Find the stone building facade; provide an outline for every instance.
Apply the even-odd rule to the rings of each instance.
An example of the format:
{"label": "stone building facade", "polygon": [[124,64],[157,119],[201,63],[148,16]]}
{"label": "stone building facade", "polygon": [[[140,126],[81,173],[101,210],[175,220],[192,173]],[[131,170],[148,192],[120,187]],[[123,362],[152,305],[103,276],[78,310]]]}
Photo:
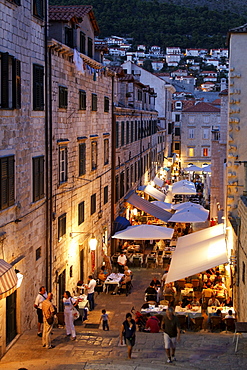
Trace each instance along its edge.
{"label": "stone building facade", "polygon": [[220,123],[220,109],[208,103],[202,102],[197,102],[193,106],[186,108],[182,111],[181,124],[181,129],[180,133],[181,137],[181,167],[187,167],[191,163],[200,167],[204,164],[211,164],[211,132],[213,128],[219,127]]}
{"label": "stone building facade", "polygon": [[163,166],[164,156],[163,158],[164,132],[158,130],[157,121],[158,113],[155,109],[155,90],[137,80],[133,75],[124,73],[123,69],[118,68],[114,91],[115,107],[114,111],[115,117],[116,131],[115,135],[116,139],[115,168],[115,194],[114,199],[115,203],[114,212],[114,216],[125,216],[129,219],[130,215],[125,203],[124,199],[127,193],[131,190],[137,189],[138,186],[146,184],[154,177],[159,167]]}
{"label": "stone building facade", "polygon": [[245,25],[229,31],[228,39],[230,55],[229,64],[230,71],[229,76],[229,104],[228,127],[228,140],[227,177],[227,239],[228,249],[230,252],[231,268],[233,279],[233,289],[234,307],[237,309],[239,321],[247,321],[246,307],[247,303],[246,292],[247,276],[246,278],[247,255],[247,246],[246,242],[247,234],[247,203],[246,199],[247,193],[247,148],[246,144],[247,126],[246,120],[247,108],[246,93],[247,95],[246,75],[246,60],[245,56],[247,51],[247,25]]}
{"label": "stone building facade", "polygon": [[[90,6],[65,7],[61,6],[50,6],[49,15],[51,25],[49,42],[51,86],[52,95],[51,99],[52,119],[52,169],[53,219],[52,248],[53,246],[51,261],[52,288],[55,294],[58,307],[62,310],[61,297],[64,289],[76,292],[77,281],[87,282],[87,277],[101,266],[103,259],[103,253],[107,254],[107,241],[110,234],[111,217],[109,212],[111,196],[111,150],[112,102],[112,79],[113,75],[94,59],[94,37],[99,31]],[[76,57],[73,53],[73,48],[79,49],[78,59],[82,61],[81,69],[75,62]],[[89,245],[92,238],[97,238],[96,251],[91,251]]]}
{"label": "stone building facade", "polygon": [[0,63],[1,67],[0,86],[0,119],[1,127],[0,150],[0,190],[1,194],[0,207],[0,257],[10,264],[23,275],[23,281],[20,287],[13,293],[5,298],[0,299],[0,355],[1,357],[16,335],[36,325],[37,316],[33,306],[35,298],[39,291],[40,285],[46,284],[46,258],[47,236],[45,231],[47,222],[46,194],[45,183],[46,143],[45,139],[46,123],[44,100],[38,100],[37,96],[42,90],[44,98],[45,46],[45,9],[40,10],[36,5],[37,1],[24,0],[20,1],[0,1]]}

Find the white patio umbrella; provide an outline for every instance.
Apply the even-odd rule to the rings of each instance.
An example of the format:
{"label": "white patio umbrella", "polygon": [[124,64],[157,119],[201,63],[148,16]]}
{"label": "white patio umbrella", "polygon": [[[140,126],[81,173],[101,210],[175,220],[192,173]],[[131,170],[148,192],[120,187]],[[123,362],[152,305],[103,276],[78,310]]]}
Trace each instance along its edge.
{"label": "white patio umbrella", "polygon": [[201,208],[204,209],[204,207],[202,205],[190,202],[183,202],[185,203],[181,203],[172,205],[172,209],[177,210],[175,211],[180,211],[185,209],[189,209],[190,207],[195,208],[193,207],[197,208]]}
{"label": "white patio umbrella", "polygon": [[195,186],[193,187],[190,185],[182,185],[178,186],[172,188],[172,193],[175,194],[188,195],[192,194],[196,194],[196,191]]}
{"label": "white patio umbrella", "polygon": [[180,211],[175,213],[169,220],[169,222],[174,222],[191,223],[195,223],[204,222],[207,220],[209,212],[208,210],[204,209],[196,208],[196,207],[192,209],[182,210]]}
{"label": "white patio umbrella", "polygon": [[161,226],[143,224],[141,225],[136,225],[127,227],[126,229],[118,232],[113,235],[112,238],[128,240],[150,240],[171,239],[175,230]]}
{"label": "white patio umbrella", "polygon": [[170,203],[158,201],[152,201],[151,203],[165,210],[170,211],[172,208],[172,204]]}
{"label": "white patio umbrella", "polygon": [[186,180],[180,180],[182,181],[175,182],[172,186],[172,188],[175,188],[180,186],[183,185],[194,187],[194,183],[190,181]]}
{"label": "white patio umbrella", "polygon": [[183,171],[188,172],[198,172],[202,171],[202,168],[195,165],[192,165],[183,169],[185,170]]}
{"label": "white patio umbrella", "polygon": [[210,165],[203,167],[202,170],[204,172],[211,172],[211,165]]}

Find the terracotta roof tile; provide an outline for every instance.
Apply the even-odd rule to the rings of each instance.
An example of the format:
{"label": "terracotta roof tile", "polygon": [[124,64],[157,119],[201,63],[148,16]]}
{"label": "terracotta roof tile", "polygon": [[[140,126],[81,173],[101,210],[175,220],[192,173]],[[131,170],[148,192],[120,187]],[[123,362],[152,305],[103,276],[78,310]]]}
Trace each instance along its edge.
{"label": "terracotta roof tile", "polygon": [[183,112],[212,112],[219,113],[220,111],[220,109],[216,107],[211,104],[204,102],[200,102],[193,106],[183,110]]}

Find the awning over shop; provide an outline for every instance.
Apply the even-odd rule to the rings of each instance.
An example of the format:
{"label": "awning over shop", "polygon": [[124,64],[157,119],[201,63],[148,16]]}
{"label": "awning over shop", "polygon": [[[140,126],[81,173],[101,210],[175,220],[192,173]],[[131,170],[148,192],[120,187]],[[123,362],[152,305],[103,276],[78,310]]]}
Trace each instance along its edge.
{"label": "awning over shop", "polygon": [[2,259],[0,259],[0,299],[7,297],[15,291],[17,287],[17,283],[18,279],[14,269],[12,265],[8,264],[7,262]]}
{"label": "awning over shop", "polygon": [[130,226],[126,229],[118,232],[113,235],[112,238],[128,240],[151,240],[170,239],[172,238],[174,231],[173,229],[161,226],[142,224],[143,225],[138,225]]}
{"label": "awning over shop", "polygon": [[150,185],[147,185],[144,190],[145,193],[160,201],[164,201],[165,199],[165,194],[159,190]]}
{"label": "awning over shop", "polygon": [[125,201],[126,201],[134,206],[139,209],[165,222],[169,222],[167,221],[172,217],[171,213],[161,209],[161,208],[157,206],[142,198],[132,191],[127,194]]}
{"label": "awning over shop", "polygon": [[153,180],[153,181],[157,186],[162,187],[164,184],[164,180],[160,179],[159,177],[155,176]]}
{"label": "awning over shop", "polygon": [[166,283],[172,282],[202,272],[206,270],[228,262],[227,252],[225,238],[223,231],[223,224],[217,225],[179,238],[176,246],[176,250],[173,252],[171,264],[167,276]]}

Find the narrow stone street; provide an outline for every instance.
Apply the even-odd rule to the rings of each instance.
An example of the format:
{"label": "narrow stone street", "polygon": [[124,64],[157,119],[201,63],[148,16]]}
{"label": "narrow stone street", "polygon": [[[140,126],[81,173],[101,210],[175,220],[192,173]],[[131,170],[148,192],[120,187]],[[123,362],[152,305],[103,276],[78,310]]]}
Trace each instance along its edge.
{"label": "narrow stone street", "polygon": [[[144,301],[144,292],[149,283],[154,276],[161,277],[163,270],[143,269],[134,269],[133,288],[131,294],[127,297],[123,295],[114,295],[102,293],[96,296],[96,309],[90,313],[88,319],[83,325],[79,323],[76,325],[77,341],[71,341],[66,337],[64,328],[53,328],[52,343],[56,347],[50,350],[42,348],[41,339],[36,334],[36,330],[27,331],[19,338],[2,359],[0,363],[0,369],[15,370],[22,368],[30,370],[50,370],[54,369],[65,370],[94,369],[134,370],[141,369],[145,370],[152,369],[198,369],[205,370],[211,368],[226,370],[243,369],[247,368],[247,342],[245,338],[240,337],[238,352],[234,352],[235,346],[232,342],[234,333],[228,332],[214,333],[203,331],[197,332],[187,331],[181,335],[181,340],[177,347],[177,361],[167,365],[163,342],[162,333],[154,334],[137,332],[137,338],[132,360],[127,360],[127,351],[125,346],[121,346],[119,342],[119,330],[127,312],[134,306],[139,310]],[[101,311],[104,307],[109,315],[110,332],[103,331],[101,326],[96,329],[90,328],[90,324],[99,324]]]}

